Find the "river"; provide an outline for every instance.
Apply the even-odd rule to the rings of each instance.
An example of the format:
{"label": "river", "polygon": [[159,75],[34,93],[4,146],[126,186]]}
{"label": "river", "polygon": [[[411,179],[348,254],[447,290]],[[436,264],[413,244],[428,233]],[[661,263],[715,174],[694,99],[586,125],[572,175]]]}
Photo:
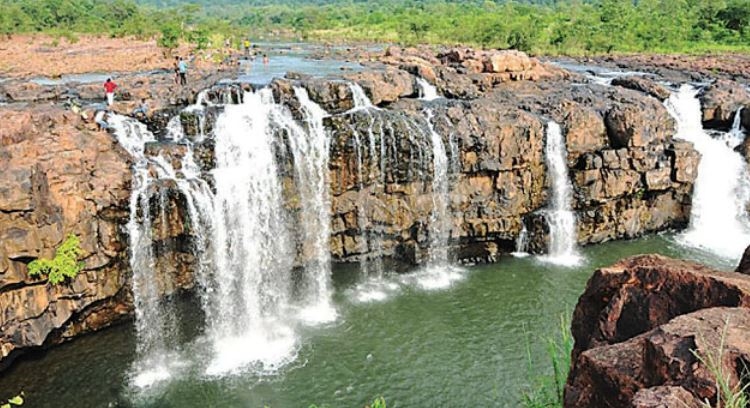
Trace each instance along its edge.
{"label": "river", "polygon": [[[174,379],[139,392],[128,386],[131,367],[135,360],[136,337],[133,324],[121,325],[32,356],[23,357],[0,378],[1,390],[24,390],[30,407],[307,407],[312,403],[334,407],[361,407],[375,396],[384,395],[389,407],[448,406],[518,406],[518,398],[531,377],[549,369],[544,357],[546,338],[557,335],[561,315],[569,315],[593,270],[633,254],[654,252],[676,257],[696,259],[728,270],[732,264],[680,246],[670,235],[648,237],[632,241],[613,242],[581,249],[585,262],[569,269],[546,263],[534,257],[519,258],[505,257],[495,264],[463,268],[463,277],[446,289],[430,291],[419,288],[403,275],[390,275],[389,296],[382,301],[360,302],[356,287],[360,281],[359,268],[342,266],[334,268],[334,303],[341,317],[334,323],[301,330],[296,360],[276,373],[260,377],[249,373],[209,377],[189,363]],[[196,327],[200,327],[200,308],[186,300],[182,306],[182,341],[172,346],[195,363],[204,359]]]}

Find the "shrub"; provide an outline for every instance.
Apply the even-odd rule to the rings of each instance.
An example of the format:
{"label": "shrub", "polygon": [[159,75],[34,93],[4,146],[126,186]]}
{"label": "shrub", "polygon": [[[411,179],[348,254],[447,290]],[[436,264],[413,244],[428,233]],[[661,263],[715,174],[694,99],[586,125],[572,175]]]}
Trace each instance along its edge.
{"label": "shrub", "polygon": [[170,50],[174,49],[178,47],[180,38],[181,32],[180,28],[174,24],[165,24],[161,29],[161,35],[157,42],[158,46]]}
{"label": "shrub", "polygon": [[[727,320],[725,324],[718,350],[714,353],[700,353],[695,350],[691,350],[694,356],[705,366],[715,379],[716,395],[716,407],[727,408],[747,408],[750,402],[747,395],[749,387],[747,367],[744,368],[742,376],[737,384],[732,385],[731,377],[731,373],[725,371],[723,361],[724,351],[724,344],[726,337],[729,321]],[[709,408],[713,406],[709,401],[702,401],[702,407]]]}
{"label": "shrub", "polygon": [[46,275],[49,283],[52,285],[56,285],[64,281],[68,278],[75,278],[83,267],[83,263],[78,261],[82,252],[79,239],[75,234],[70,234],[61,245],[57,248],[54,259],[38,259],[31,262],[28,266],[28,272],[30,276],[35,276]]}

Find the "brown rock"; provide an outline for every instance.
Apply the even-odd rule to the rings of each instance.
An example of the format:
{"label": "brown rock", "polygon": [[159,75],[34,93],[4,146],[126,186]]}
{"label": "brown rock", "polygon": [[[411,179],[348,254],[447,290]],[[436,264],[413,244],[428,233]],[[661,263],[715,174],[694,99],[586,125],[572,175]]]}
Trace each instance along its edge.
{"label": "brown rock", "polygon": [[[750,328],[750,308],[705,308],[689,314],[678,316],[662,326],[618,344],[595,347],[583,352],[575,359],[565,390],[565,407],[587,408],[602,407],[632,407],[636,403],[657,403],[659,398],[665,398],[669,395],[693,395],[684,402],[694,404],[696,400],[715,399],[717,390],[715,376],[699,357],[719,361],[721,371],[731,387],[736,387],[750,358],[750,343],[745,335]],[[687,393],[672,389],[653,389],[662,386],[682,387]]]}
{"label": "brown rock", "polygon": [[703,124],[707,127],[727,130],[731,128],[735,114],[741,107],[750,103],[750,93],[739,83],[729,80],[720,79],[716,81],[701,92],[700,97],[703,114]]}
{"label": "brown rock", "polygon": [[348,75],[347,79],[354,81],[360,84],[370,98],[373,105],[380,105],[384,103],[392,103],[402,97],[414,95],[416,92],[414,84],[414,79],[409,73],[402,70],[388,67],[385,71],[369,71]]}
{"label": "brown rock", "polygon": [[748,246],[744,252],[738,266],[734,271],[743,274],[750,275],[750,246]]}
{"label": "brown rock", "polygon": [[700,401],[688,391],[684,388],[679,386],[659,386],[640,390],[635,395],[632,401],[631,408],[674,408],[678,407],[687,408],[701,408],[703,407]]}
{"label": "brown rock", "polygon": [[613,147],[640,147],[657,142],[661,142],[668,139],[674,131],[675,127],[674,121],[661,104],[653,100],[649,101],[643,100],[641,105],[631,104],[625,105],[617,104],[606,114],[605,121],[610,142]]}
{"label": "brown rock", "polygon": [[612,85],[618,86],[642,92],[655,98],[661,101],[663,101],[669,98],[671,94],[669,90],[649,79],[642,76],[634,75],[630,76],[613,78]]}
{"label": "brown rock", "polygon": [[743,275],[719,272],[699,264],[676,260],[657,255],[642,255],[623,260],[609,267],[597,270],[589,281],[586,289],[580,298],[574,314],[572,330],[576,343],[573,356],[594,347],[621,342],[652,329],[677,316],[705,308],[720,306],[745,307],[750,305],[750,278]]}
{"label": "brown rock", "polygon": [[524,53],[516,50],[505,50],[491,53],[484,56],[484,71],[490,73],[517,72],[522,72],[531,69],[537,62]]}

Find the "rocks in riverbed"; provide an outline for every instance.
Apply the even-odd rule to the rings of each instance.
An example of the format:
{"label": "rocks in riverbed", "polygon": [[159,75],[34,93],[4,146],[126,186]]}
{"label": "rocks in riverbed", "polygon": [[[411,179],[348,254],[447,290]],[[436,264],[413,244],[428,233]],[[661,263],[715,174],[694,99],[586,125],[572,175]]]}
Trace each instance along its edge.
{"label": "rocks in riverbed", "polygon": [[652,80],[642,76],[632,75],[629,76],[613,78],[612,85],[639,91],[651,96],[661,101],[663,101],[669,98],[671,94],[669,90]]}
{"label": "rocks in riverbed", "polygon": [[702,120],[705,127],[725,130],[729,130],[732,126],[735,114],[738,109],[746,105],[750,105],[750,94],[744,86],[731,80],[719,79],[703,90],[699,95],[701,102],[703,114]]}
{"label": "rocks in riverbed", "polygon": [[580,298],[573,317],[572,328],[575,344],[572,356],[573,363],[565,392],[565,406],[578,408],[595,407],[672,407],[668,400],[680,397],[689,406],[699,400],[716,398],[715,379],[693,352],[701,356],[716,355],[723,345],[722,368],[732,384],[736,384],[742,374],[742,366],[750,361],[750,342],[746,341],[746,334],[750,328],[750,276],[719,272],[698,264],[675,260],[656,255],[644,255],[623,260],[610,267],[597,270]]}

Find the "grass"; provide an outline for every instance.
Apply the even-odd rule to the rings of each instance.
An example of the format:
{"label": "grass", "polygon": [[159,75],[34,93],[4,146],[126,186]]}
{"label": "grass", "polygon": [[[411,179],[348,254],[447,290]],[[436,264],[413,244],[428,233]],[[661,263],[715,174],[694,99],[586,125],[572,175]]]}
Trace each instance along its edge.
{"label": "grass", "polygon": [[522,392],[521,403],[524,408],[562,408],[564,387],[571,364],[571,354],[574,342],[570,330],[570,320],[567,314],[560,317],[558,331],[555,336],[546,338],[546,354],[548,373],[540,375],[534,368],[534,361],[531,350],[530,343],[527,338],[527,360],[530,385]]}
{"label": "grass", "polygon": [[716,390],[716,404],[712,404],[707,400],[702,402],[702,407],[707,408],[747,408],[750,401],[748,398],[748,393],[750,385],[750,379],[747,367],[744,367],[743,374],[737,383],[732,385],[732,372],[727,372],[723,363],[723,359],[725,351],[725,342],[729,320],[727,319],[724,326],[721,337],[719,346],[715,353],[701,353],[696,350],[690,350],[694,355],[708,370],[714,378]]}

